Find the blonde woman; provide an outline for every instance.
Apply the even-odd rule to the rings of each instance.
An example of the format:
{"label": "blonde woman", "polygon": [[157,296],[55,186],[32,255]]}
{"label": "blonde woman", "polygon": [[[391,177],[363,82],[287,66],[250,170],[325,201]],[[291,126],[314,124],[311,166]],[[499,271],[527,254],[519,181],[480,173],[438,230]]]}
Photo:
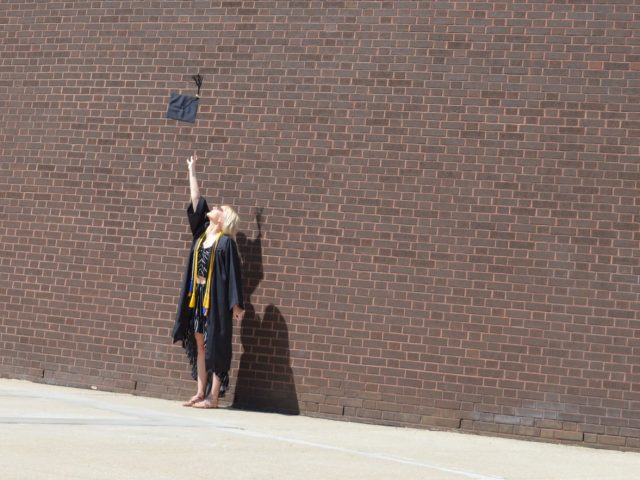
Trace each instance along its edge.
{"label": "blonde woman", "polygon": [[228,387],[228,375],[232,353],[232,320],[241,321],[244,316],[240,259],[235,239],[239,218],[235,211],[228,205],[209,207],[205,199],[200,196],[195,172],[197,159],[195,154],[187,160],[189,175],[191,198],[187,213],[193,237],[189,254],[173,332],[173,342],[182,341],[192,368],[192,376],[197,382],[197,392],[184,406],[199,408],[218,408],[218,398],[223,396]]}

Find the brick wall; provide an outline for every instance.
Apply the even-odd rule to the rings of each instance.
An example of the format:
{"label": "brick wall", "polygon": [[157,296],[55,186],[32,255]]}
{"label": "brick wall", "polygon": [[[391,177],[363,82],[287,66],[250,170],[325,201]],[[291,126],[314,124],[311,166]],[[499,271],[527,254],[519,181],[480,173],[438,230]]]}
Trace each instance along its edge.
{"label": "brick wall", "polygon": [[[632,448],[640,448],[640,195],[640,1],[597,2],[257,1],[193,1],[155,2],[3,2],[0,6],[0,274],[0,375],[179,399],[193,392],[185,355],[169,337],[190,234],[183,213],[189,198],[185,159],[195,149],[203,158],[199,178],[204,195],[236,206],[243,219],[239,241],[245,263],[248,317],[236,327],[232,387],[227,404],[394,425],[449,428]],[[164,119],[170,91],[195,92],[190,76],[198,72],[204,76],[203,99],[195,126]]]}

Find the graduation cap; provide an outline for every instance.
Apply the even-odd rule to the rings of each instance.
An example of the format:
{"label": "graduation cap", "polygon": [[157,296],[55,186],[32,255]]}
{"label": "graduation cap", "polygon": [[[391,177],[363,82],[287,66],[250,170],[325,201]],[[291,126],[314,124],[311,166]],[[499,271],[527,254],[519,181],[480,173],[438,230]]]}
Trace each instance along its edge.
{"label": "graduation cap", "polygon": [[192,77],[198,88],[198,92],[196,96],[187,95],[175,93],[171,93],[170,96],[166,118],[168,118],[191,123],[195,123],[200,96],[200,90],[202,83],[202,77],[198,74]]}

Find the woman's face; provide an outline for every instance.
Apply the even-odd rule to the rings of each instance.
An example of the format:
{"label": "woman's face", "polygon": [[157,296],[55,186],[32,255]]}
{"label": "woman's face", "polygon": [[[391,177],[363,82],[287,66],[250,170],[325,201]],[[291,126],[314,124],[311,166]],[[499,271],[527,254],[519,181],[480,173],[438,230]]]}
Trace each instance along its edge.
{"label": "woman's face", "polygon": [[207,214],[207,216],[211,224],[216,225],[220,227],[222,226],[223,218],[223,211],[222,207],[218,206],[214,206]]}

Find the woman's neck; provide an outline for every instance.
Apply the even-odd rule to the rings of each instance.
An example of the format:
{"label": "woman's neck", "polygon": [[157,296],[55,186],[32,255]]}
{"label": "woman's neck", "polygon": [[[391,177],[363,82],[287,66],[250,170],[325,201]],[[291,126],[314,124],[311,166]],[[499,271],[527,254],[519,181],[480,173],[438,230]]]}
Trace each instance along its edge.
{"label": "woman's neck", "polygon": [[217,225],[213,224],[209,226],[206,233],[207,235],[207,237],[218,234],[220,231],[220,227]]}

